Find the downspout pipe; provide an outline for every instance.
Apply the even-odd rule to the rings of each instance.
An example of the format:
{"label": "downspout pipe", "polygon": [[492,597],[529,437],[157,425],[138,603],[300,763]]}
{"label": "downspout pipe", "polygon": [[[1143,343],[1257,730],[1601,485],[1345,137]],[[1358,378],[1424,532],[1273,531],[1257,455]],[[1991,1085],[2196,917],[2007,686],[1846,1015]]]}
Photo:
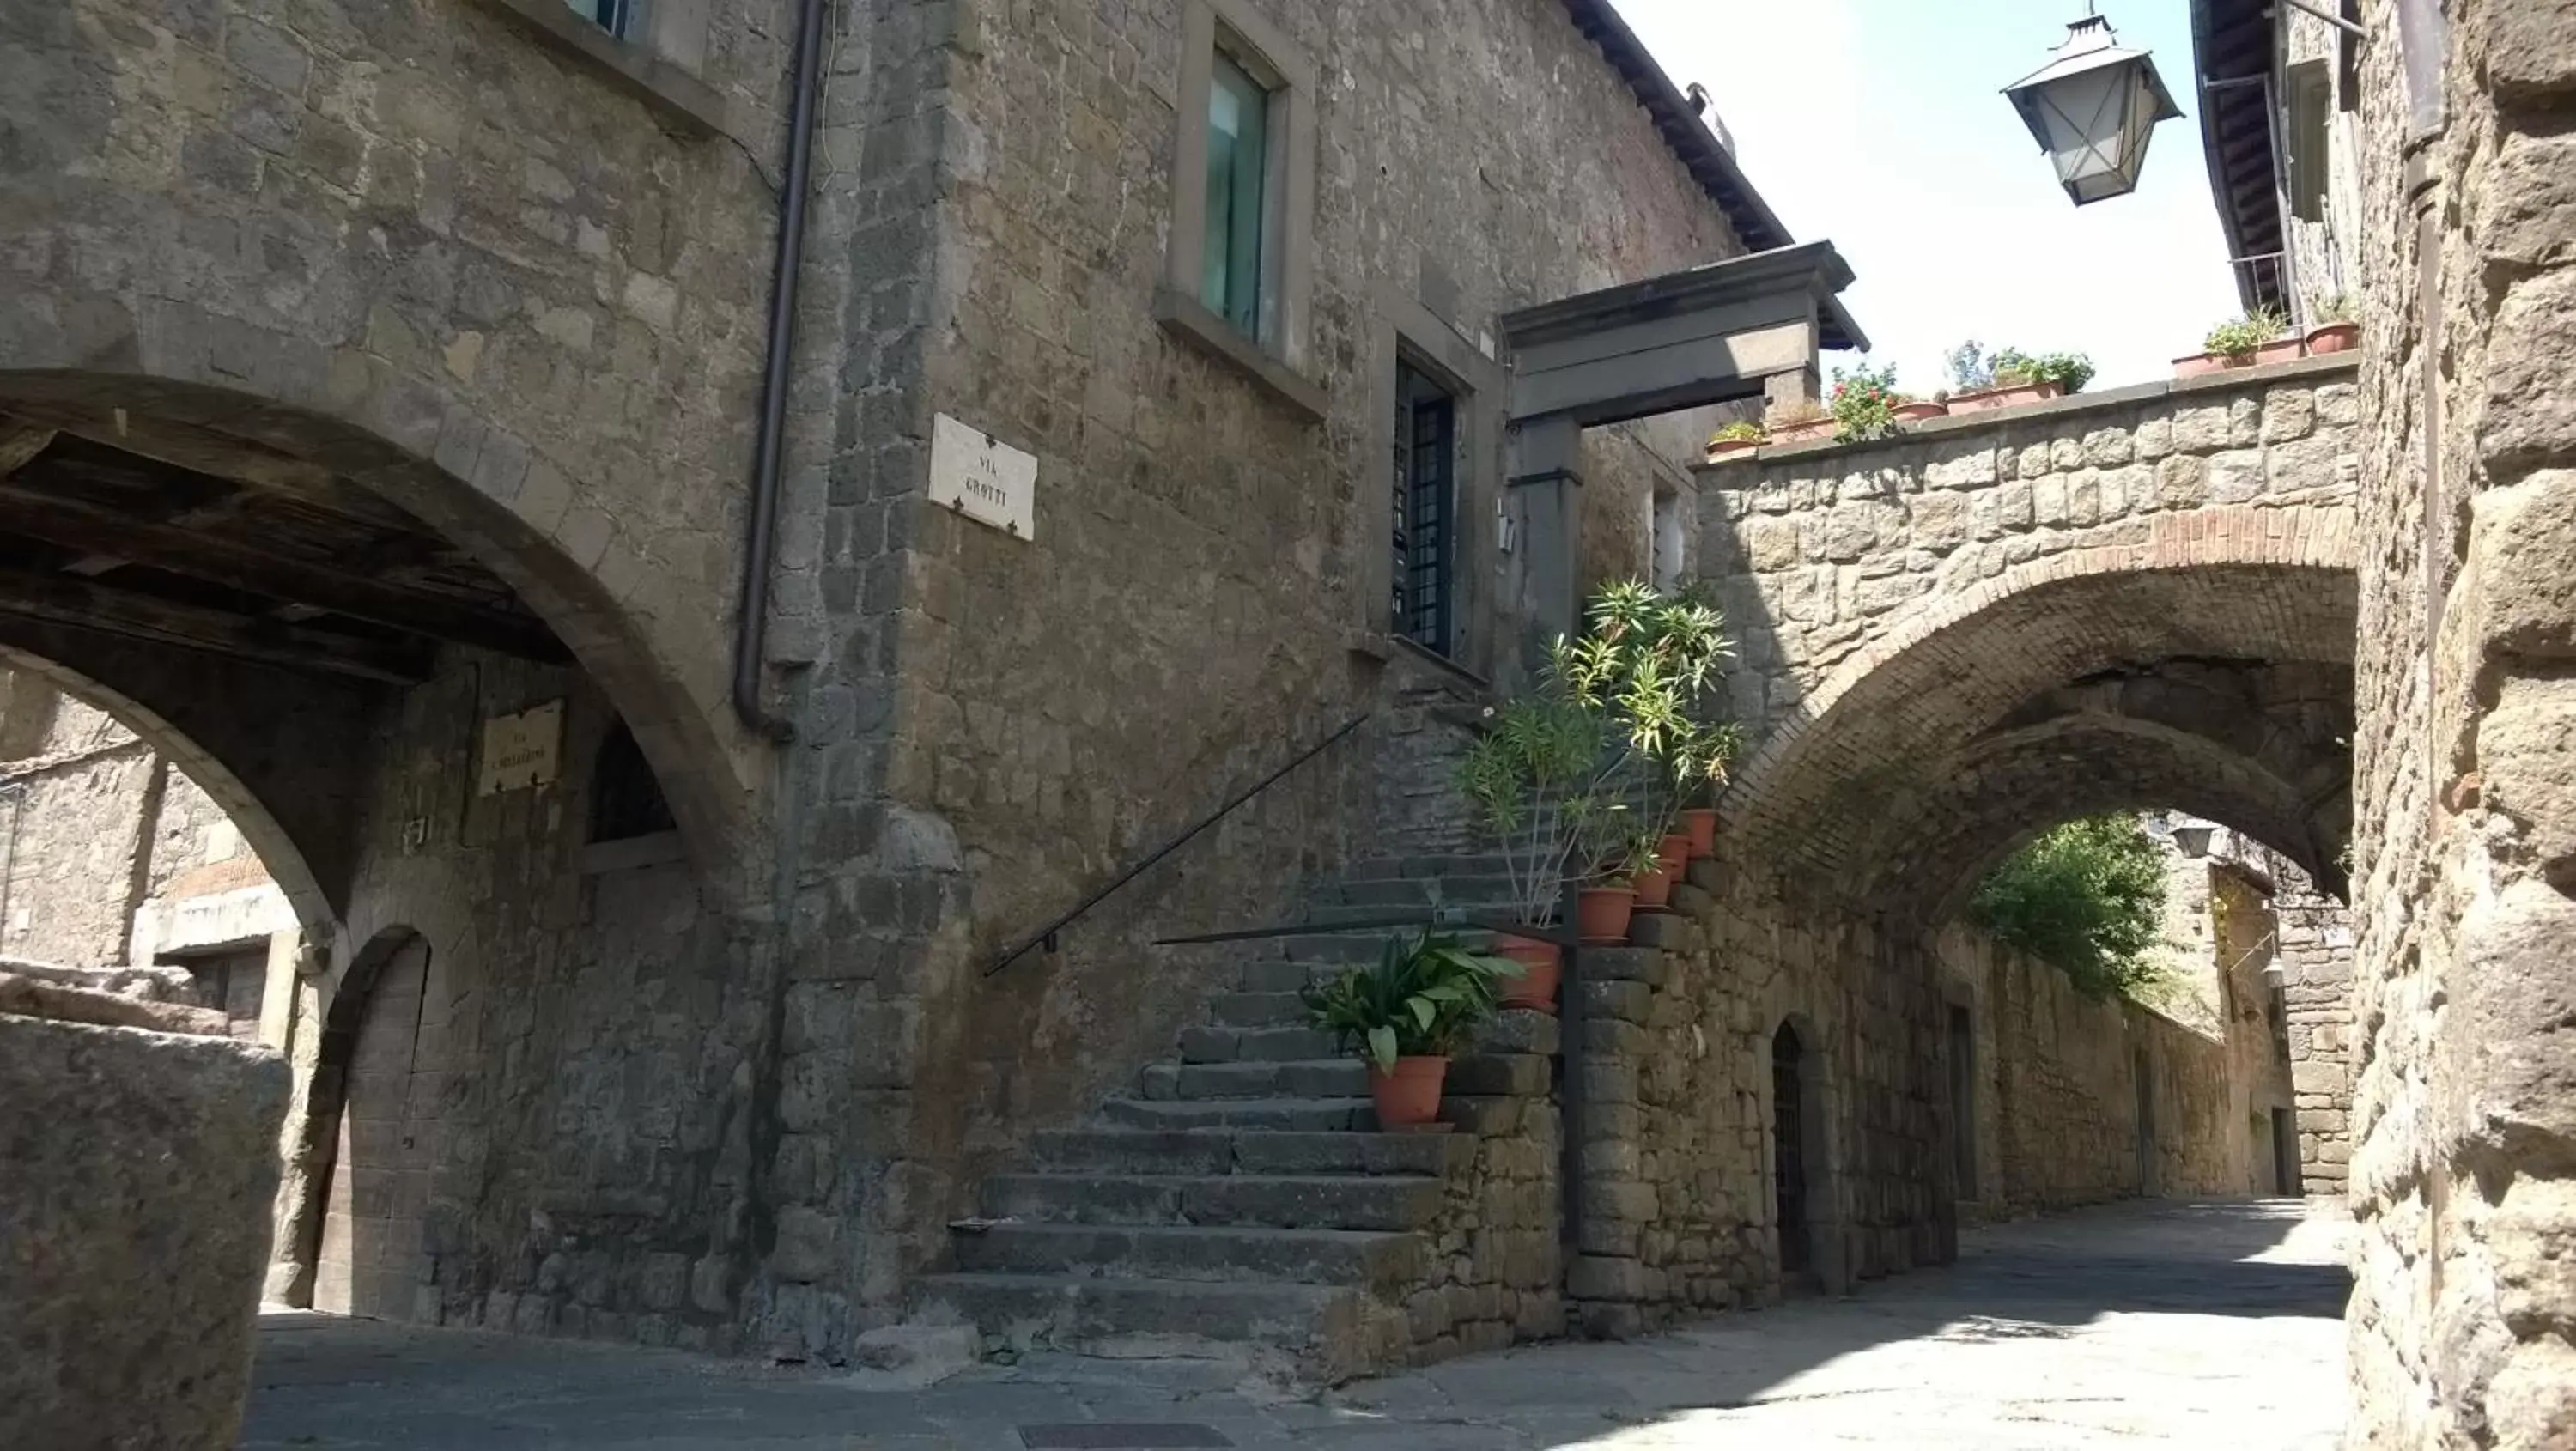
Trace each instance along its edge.
{"label": "downspout pipe", "polygon": [[782,185],[766,358],[763,371],[753,487],[735,646],[732,704],[740,723],[756,734],[781,744],[794,738],[794,722],[768,711],[761,694],[784,430],[807,203],[811,180],[813,124],[820,88],[824,20],[831,0],[801,0],[784,181]]}

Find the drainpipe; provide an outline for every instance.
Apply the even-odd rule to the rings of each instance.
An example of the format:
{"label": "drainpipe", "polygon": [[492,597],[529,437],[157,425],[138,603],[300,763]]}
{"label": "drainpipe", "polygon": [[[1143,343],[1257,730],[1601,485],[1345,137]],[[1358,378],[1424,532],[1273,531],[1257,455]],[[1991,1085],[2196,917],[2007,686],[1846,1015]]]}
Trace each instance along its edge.
{"label": "drainpipe", "polygon": [[760,698],[780,474],[780,466],[807,198],[811,179],[811,137],[820,83],[823,23],[830,0],[802,0],[777,242],[750,517],[736,637],[732,704],[744,727],[782,744],[794,737],[793,722],[769,712]]}

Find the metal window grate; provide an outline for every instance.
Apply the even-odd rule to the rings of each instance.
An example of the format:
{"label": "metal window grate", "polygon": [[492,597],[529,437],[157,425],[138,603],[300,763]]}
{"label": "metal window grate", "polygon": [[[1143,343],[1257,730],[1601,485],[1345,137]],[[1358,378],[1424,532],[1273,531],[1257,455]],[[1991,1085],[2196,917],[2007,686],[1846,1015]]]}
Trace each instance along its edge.
{"label": "metal window grate", "polygon": [[1399,364],[1394,455],[1393,620],[1395,632],[1444,655],[1452,651],[1455,539],[1456,457],[1456,399],[1415,368]]}

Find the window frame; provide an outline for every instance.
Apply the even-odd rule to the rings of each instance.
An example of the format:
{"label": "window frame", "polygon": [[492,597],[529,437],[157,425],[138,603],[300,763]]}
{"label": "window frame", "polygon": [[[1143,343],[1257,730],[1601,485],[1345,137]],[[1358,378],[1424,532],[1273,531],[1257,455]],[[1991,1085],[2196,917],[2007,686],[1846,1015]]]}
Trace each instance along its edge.
{"label": "window frame", "polygon": [[601,77],[651,107],[666,130],[690,138],[735,134],[729,101],[695,72],[706,63],[712,0],[627,0],[624,34],[614,33],[565,0],[474,0],[488,10],[510,18],[537,41],[595,70]]}
{"label": "window frame", "polygon": [[[1304,410],[1321,416],[1323,395],[1309,380],[1317,71],[1309,55],[1243,0],[1183,0],[1166,271],[1157,310],[1164,324],[1268,383]],[[1256,323],[1248,334],[1218,315],[1203,301],[1211,93],[1220,54],[1267,91]]]}

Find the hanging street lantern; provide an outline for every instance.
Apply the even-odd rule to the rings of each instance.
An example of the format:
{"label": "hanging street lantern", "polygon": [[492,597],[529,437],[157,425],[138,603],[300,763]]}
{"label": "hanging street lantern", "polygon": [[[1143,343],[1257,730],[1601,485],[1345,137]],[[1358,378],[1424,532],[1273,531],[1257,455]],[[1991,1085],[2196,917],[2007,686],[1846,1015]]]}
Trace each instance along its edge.
{"label": "hanging street lantern", "polygon": [[2149,52],[2120,46],[2109,23],[2094,13],[2070,24],[2068,38],[2055,49],[2052,62],[2004,91],[2054,165],[2059,181],[2077,206],[2133,192],[2155,123],[2183,115],[2155,69]]}

